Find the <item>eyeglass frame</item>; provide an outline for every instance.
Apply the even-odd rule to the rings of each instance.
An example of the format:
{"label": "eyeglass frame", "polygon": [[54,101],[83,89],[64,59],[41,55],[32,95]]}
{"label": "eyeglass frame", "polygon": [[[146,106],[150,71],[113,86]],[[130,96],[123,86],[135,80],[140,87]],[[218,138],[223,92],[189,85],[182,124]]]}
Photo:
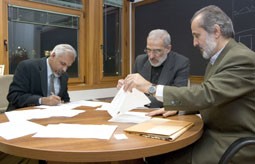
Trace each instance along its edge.
{"label": "eyeglass frame", "polygon": [[164,50],[162,49],[153,49],[145,48],[144,51],[146,54],[152,53],[156,55],[160,55],[160,53]]}

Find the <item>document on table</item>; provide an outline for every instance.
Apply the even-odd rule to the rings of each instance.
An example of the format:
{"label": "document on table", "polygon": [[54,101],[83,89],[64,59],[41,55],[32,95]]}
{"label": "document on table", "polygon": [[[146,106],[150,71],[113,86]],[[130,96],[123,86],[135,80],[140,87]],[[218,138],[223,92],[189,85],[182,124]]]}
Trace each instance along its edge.
{"label": "document on table", "polygon": [[97,107],[101,106],[105,104],[110,104],[107,102],[95,101],[82,100],[78,101],[74,101],[66,104],[69,105],[70,104],[71,105],[86,106],[93,107]]}
{"label": "document on table", "polygon": [[20,120],[24,120],[39,119],[53,117],[72,117],[84,112],[85,112],[85,110],[73,109],[81,106],[85,106],[96,107],[108,104],[110,103],[102,102],[98,102],[81,100],[79,101],[75,101],[68,103],[60,104],[56,106],[49,106],[45,105],[35,106],[31,109],[27,110],[18,110],[7,112],[5,112],[5,113],[9,120],[10,121],[15,120],[13,121]]}
{"label": "document on table", "polygon": [[92,125],[88,124],[84,125],[78,124],[67,124],[61,123],[59,124],[49,124],[36,133],[33,137],[48,138],[87,138],[106,139],[110,139],[117,127],[117,125]]}
{"label": "document on table", "polygon": [[115,117],[121,114],[123,114],[131,110],[139,107],[143,107],[145,105],[150,103],[150,101],[147,96],[143,93],[134,88],[132,92],[127,91],[126,93],[123,89],[122,87],[117,93],[116,95],[110,104],[103,105],[100,109],[104,109],[107,110],[109,114],[113,117]]}
{"label": "document on table", "polygon": [[64,109],[62,108],[67,109],[72,109],[76,108],[80,106],[98,107],[103,105],[106,104],[110,104],[106,102],[94,101],[81,100],[79,101],[73,101],[68,103],[60,104],[56,106],[50,106],[44,105],[36,106],[33,108],[43,109],[41,108],[45,109],[49,109],[52,108],[57,109],[55,108]]}
{"label": "document on table", "polygon": [[35,133],[39,130],[45,126],[28,121],[14,121],[10,122],[0,123],[0,136],[8,140],[13,139],[24,136]]}
{"label": "document on table", "polygon": [[131,123],[140,123],[151,119],[151,117],[150,116],[146,116],[147,112],[134,112],[130,111],[122,114],[117,115],[119,116],[113,117],[108,121],[111,122],[116,122]]}
{"label": "document on table", "polygon": [[22,110],[18,110],[7,112],[5,112],[5,114],[9,120],[10,121],[24,120],[39,119],[53,117],[72,117],[81,113],[85,112],[85,110],[72,109],[63,107],[57,107],[57,105],[54,109],[54,107],[50,107],[45,109],[36,109]]}

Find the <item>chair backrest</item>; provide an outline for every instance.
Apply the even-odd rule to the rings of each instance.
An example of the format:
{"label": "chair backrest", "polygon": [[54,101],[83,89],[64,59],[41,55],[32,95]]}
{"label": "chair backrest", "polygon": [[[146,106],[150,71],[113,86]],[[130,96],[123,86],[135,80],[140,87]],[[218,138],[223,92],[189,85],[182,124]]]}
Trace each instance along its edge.
{"label": "chair backrest", "polygon": [[8,104],[7,98],[6,98],[9,91],[9,87],[11,83],[13,80],[13,75],[2,75],[4,76],[0,76],[0,113],[5,112],[7,108]]}
{"label": "chair backrest", "polygon": [[0,65],[0,75],[4,75],[4,71],[5,65]]}

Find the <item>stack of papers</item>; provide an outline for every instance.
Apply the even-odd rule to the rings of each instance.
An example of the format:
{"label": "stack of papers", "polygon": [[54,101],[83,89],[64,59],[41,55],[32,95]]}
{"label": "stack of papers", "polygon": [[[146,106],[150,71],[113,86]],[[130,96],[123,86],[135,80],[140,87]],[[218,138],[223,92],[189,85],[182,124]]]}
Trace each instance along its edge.
{"label": "stack of papers", "polygon": [[111,103],[102,105],[102,107],[97,109],[98,110],[107,110],[107,111],[112,117],[113,118],[108,121],[115,122],[121,122],[138,123],[143,122],[150,119],[152,117],[146,116],[146,113],[142,112],[128,112],[131,110],[136,108],[143,107],[144,107],[144,105],[151,103],[147,96],[143,93],[134,88],[132,92],[125,92],[122,87],[118,92],[114,98]]}
{"label": "stack of papers", "polygon": [[10,122],[11,121],[24,120],[39,119],[53,117],[73,117],[81,113],[85,112],[85,110],[83,110],[73,109],[80,106],[84,106],[97,107],[103,105],[109,104],[110,103],[102,102],[98,102],[88,101],[80,100],[82,101],[78,101],[62,104],[55,106],[48,106],[44,105],[36,106],[32,109],[28,110],[18,110],[7,112],[5,112],[6,115]]}
{"label": "stack of papers", "polygon": [[131,112],[127,112],[123,114],[121,114],[117,116],[110,119],[109,122],[116,122],[131,123],[140,123],[151,119],[151,117],[150,116],[146,116],[147,112],[135,112],[129,111]]}
{"label": "stack of papers", "polygon": [[79,106],[87,106],[96,107],[109,103],[99,102],[85,101],[81,100],[81,101],[72,102],[55,106],[45,106],[47,105],[36,106],[32,109],[26,110],[18,110],[7,112],[5,114],[10,122],[0,123],[0,136],[8,140],[36,133],[35,137],[47,137],[52,138],[50,137],[65,138],[92,138],[105,139],[109,139],[112,134],[117,127],[118,126],[96,125],[82,125],[74,124],[70,125],[66,124],[61,124],[44,126],[28,121],[32,119],[39,119],[53,117],[72,117],[84,112],[86,111],[84,110],[73,109]]}
{"label": "stack of papers", "polygon": [[110,121],[115,122],[125,122],[138,123],[143,122],[150,119],[151,117],[146,116],[146,113],[140,112],[129,112],[130,110],[138,107],[142,107],[146,104],[150,103],[150,100],[141,92],[135,89],[131,92],[125,92],[121,88],[111,103],[100,102],[86,101],[79,101],[62,104],[55,106],[47,106],[43,105],[39,106],[35,106],[34,109],[26,110],[18,110],[14,111],[6,112],[5,113],[10,122],[0,123],[0,136],[6,139],[12,139],[20,137],[27,135],[37,133],[32,137],[45,137],[50,138],[54,137],[61,138],[88,138],[109,139],[117,127],[116,125],[90,125],[68,124],[61,123],[57,124],[44,126],[28,121],[32,119],[39,119],[53,117],[72,117],[81,113],[86,111],[85,110],[73,109],[79,106],[88,106],[95,107],[102,106],[101,109],[105,110],[105,108],[112,117]]}

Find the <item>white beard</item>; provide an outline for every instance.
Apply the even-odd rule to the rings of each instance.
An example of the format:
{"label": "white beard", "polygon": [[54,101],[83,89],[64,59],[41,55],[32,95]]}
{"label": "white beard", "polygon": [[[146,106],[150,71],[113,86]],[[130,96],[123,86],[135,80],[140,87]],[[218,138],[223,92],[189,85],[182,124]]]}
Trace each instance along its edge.
{"label": "white beard", "polygon": [[214,55],[213,53],[216,46],[216,43],[210,35],[209,34],[206,40],[206,47],[202,53],[203,58],[208,59],[209,59]]}
{"label": "white beard", "polygon": [[166,60],[168,55],[167,54],[165,55],[160,58],[159,59],[158,63],[155,64],[151,62],[150,58],[149,60],[150,64],[154,67],[158,67]]}

